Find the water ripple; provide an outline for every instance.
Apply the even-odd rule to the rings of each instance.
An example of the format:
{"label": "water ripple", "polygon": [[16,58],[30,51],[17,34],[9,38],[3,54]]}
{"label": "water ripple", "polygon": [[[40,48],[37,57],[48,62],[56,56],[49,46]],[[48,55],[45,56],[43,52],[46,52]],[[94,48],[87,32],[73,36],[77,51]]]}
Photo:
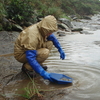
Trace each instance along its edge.
{"label": "water ripple", "polygon": [[58,53],[57,49],[53,48],[49,57],[45,62],[44,64],[48,65],[49,69],[47,70],[50,72],[61,73],[69,76],[73,78],[74,79],[73,84],[74,85],[70,88],[71,90],[71,91],[68,95],[66,89],[66,96],[64,96],[63,100],[95,100],[100,100],[100,94],[99,96],[100,90],[100,85],[99,87],[100,81],[100,77],[99,79],[100,71],[100,46],[96,45],[94,42],[94,41],[98,41],[98,38],[96,37],[100,37],[100,35],[98,34],[94,34],[90,36],[91,35],[83,35],[77,34],[75,35],[67,35],[64,37],[58,38],[61,44],[63,49],[67,55],[65,60],[61,60],[60,58],[60,54]]}

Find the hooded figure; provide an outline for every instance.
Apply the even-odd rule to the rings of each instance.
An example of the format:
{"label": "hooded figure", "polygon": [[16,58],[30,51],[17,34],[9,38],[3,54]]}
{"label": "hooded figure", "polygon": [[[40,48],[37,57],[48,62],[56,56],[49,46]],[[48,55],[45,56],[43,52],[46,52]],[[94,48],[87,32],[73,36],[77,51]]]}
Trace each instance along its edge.
{"label": "hooded figure", "polygon": [[33,77],[33,70],[37,73],[41,75],[44,79],[47,79],[51,81],[49,75],[49,73],[45,71],[47,68],[47,67],[42,65],[42,63],[48,58],[51,48],[52,50],[53,45],[57,48],[60,54],[61,59],[65,59],[65,54],[62,49],[58,41],[54,35],[55,34],[51,34],[56,31],[57,31],[57,21],[55,17],[50,15],[47,16],[41,21],[36,24],[33,25],[27,28],[21,32],[17,39],[15,43],[14,50],[14,56],[16,60],[22,63],[23,63],[22,70],[23,71],[28,74],[29,74],[30,77]]}

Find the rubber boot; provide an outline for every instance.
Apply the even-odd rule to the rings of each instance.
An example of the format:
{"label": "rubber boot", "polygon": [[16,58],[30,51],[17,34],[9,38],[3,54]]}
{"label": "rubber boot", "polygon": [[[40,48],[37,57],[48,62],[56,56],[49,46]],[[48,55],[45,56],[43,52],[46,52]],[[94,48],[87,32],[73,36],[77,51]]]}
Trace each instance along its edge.
{"label": "rubber boot", "polygon": [[47,70],[47,66],[42,66],[42,67],[46,72]]}
{"label": "rubber boot", "polygon": [[32,78],[36,77],[36,72],[35,74],[34,70],[30,71],[24,67],[24,63],[22,66],[22,70],[27,76]]}

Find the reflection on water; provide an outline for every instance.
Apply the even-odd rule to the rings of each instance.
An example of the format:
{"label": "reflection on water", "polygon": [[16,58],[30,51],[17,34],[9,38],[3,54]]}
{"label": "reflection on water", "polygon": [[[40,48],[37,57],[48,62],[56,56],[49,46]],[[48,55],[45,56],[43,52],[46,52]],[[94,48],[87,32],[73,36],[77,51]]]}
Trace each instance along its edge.
{"label": "reflection on water", "polygon": [[[96,31],[93,31],[91,32],[95,34],[90,34],[92,35],[79,34],[67,35],[63,37],[58,37],[59,40],[66,54],[66,58],[65,60],[61,60],[59,57],[59,53],[58,53],[56,48],[52,48],[54,49],[51,51],[50,57],[46,60],[45,64],[48,65],[49,69],[49,72],[53,72],[60,73],[67,75],[73,78],[74,80],[73,85],[72,87],[69,88],[74,88],[73,86],[78,85],[77,86],[77,88],[73,90],[72,91],[69,95],[64,96],[64,99],[62,100],[95,100],[100,100],[100,94],[99,96],[100,90],[100,85],[99,87],[100,81],[100,77],[99,79],[100,71],[100,37],[100,30]],[[98,44],[95,44],[95,41],[98,41]],[[77,81],[77,84],[76,83]]]}

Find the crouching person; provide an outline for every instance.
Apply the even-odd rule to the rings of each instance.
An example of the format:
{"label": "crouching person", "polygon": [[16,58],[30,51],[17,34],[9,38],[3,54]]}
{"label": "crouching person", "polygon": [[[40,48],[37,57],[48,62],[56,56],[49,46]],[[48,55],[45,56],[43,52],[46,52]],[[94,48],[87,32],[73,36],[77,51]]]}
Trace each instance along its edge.
{"label": "crouching person", "polygon": [[60,45],[60,44],[54,35],[53,32],[57,31],[57,21],[55,17],[50,15],[47,16],[41,21],[35,24],[30,26],[21,32],[18,37],[15,43],[14,50],[14,56],[16,60],[22,63],[23,63],[22,70],[24,72],[31,77],[35,77],[34,76],[33,70],[40,75],[45,79],[47,79],[51,81],[53,81],[50,78],[49,73],[46,71],[44,70],[47,70],[47,66],[43,66],[42,62],[43,63],[48,57],[51,49],[52,49],[53,45],[57,48],[59,53],[60,53],[60,57],[61,59],[65,59],[65,54]]}

